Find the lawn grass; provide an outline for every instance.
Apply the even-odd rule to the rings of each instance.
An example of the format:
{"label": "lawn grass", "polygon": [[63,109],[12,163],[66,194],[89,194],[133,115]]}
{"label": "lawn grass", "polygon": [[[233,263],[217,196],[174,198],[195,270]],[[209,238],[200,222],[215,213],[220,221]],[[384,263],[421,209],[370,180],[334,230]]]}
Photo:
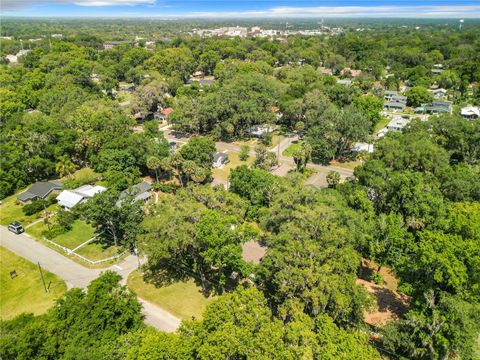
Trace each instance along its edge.
{"label": "lawn grass", "polygon": [[301,141],[294,141],[283,151],[282,155],[284,156],[293,157],[294,153],[301,148],[303,142]]}
{"label": "lawn grass", "polygon": [[361,166],[362,164],[363,163],[359,160],[350,161],[346,162],[340,162],[333,160],[335,161],[331,161],[330,165],[335,166],[341,168],[353,170],[358,166]]}
{"label": "lawn grass", "polygon": [[208,298],[204,297],[201,291],[200,287],[196,286],[193,280],[185,282],[179,282],[163,287],[157,288],[153,285],[144,282],[142,276],[138,271],[134,271],[130,275],[127,282],[127,286],[138,294],[142,298],[152,303],[157,305],[165,310],[182,319],[189,319],[193,316],[198,319],[202,319],[202,314],[208,304],[216,300],[213,296]]}
{"label": "lawn grass", "polygon": [[[95,229],[90,225],[80,220],[76,220],[72,225],[72,229],[71,230],[52,239],[51,240],[62,246],[72,249],[83,243],[91,238],[95,235]],[[48,226],[42,221],[26,229],[27,233],[38,239],[43,239],[42,232],[48,230]],[[54,222],[54,219],[49,220]]]}
{"label": "lawn grass", "polygon": [[94,241],[86,245],[75,251],[78,254],[85,257],[90,260],[95,261],[105,259],[119,254],[122,250],[122,248],[114,246],[106,242],[100,241]]}
{"label": "lawn grass", "polygon": [[[46,270],[42,269],[46,284],[50,284],[48,293],[45,293],[41,280],[38,266],[18,256],[4,248],[0,246],[0,319],[7,320],[25,312],[37,315],[42,314],[54,304],[54,300],[62,296],[65,292],[67,288],[65,282]],[[11,280],[10,272],[16,270],[17,276]]]}
{"label": "lawn grass", "polygon": [[68,248],[73,249],[79,245],[93,237],[95,234],[95,229],[89,224],[80,220],[76,220],[72,225],[72,229],[71,230],[52,239],[55,242],[60,245]]}
{"label": "lawn grass", "polygon": [[221,168],[214,168],[212,171],[212,176],[216,179],[224,180],[227,181],[230,173],[230,170],[235,168],[241,165],[250,165],[254,161],[254,157],[250,156],[246,161],[241,161],[239,157],[239,153],[232,151],[227,151],[228,156],[230,161]]}
{"label": "lawn grass", "polygon": [[391,119],[387,117],[382,117],[379,123],[377,124],[376,125],[374,129],[374,133],[376,133],[383,128],[387,126]]}
{"label": "lawn grass", "polygon": [[271,148],[277,146],[280,142],[286,138],[285,136],[277,133],[274,133],[272,136],[272,141],[271,145],[268,146]]}
{"label": "lawn grass", "polygon": [[[16,194],[6,198],[2,200],[2,204],[0,206],[0,224],[5,226],[9,224],[14,221],[18,221],[24,226],[25,226],[35,221],[42,216],[42,214],[45,212],[41,211],[39,213],[28,216],[24,214],[22,210],[23,204],[18,201],[16,197],[20,193],[24,191],[24,190]],[[49,206],[47,210],[51,212],[55,211],[59,207],[54,204]]]}

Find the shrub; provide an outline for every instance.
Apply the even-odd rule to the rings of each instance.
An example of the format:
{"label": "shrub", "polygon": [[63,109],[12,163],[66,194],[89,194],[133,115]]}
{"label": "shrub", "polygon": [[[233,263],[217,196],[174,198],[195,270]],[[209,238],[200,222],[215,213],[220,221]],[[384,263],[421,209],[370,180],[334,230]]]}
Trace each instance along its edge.
{"label": "shrub", "polygon": [[384,281],[383,277],[382,276],[378,271],[374,271],[371,275],[371,281],[378,285],[383,285]]}
{"label": "shrub", "polygon": [[166,183],[156,183],[152,185],[152,186],[154,190],[158,190],[167,193],[175,193],[178,188],[179,187],[174,184]]}
{"label": "shrub", "polygon": [[239,155],[239,159],[242,161],[246,161],[249,157],[249,146],[247,145],[242,145],[240,151]]}
{"label": "shrub", "polygon": [[51,240],[56,237],[67,232],[67,230],[62,227],[58,225],[52,225],[49,230],[46,230],[41,233],[42,236],[46,238]]}
{"label": "shrub", "polygon": [[41,200],[36,200],[31,202],[31,203],[24,205],[22,209],[23,213],[28,216],[33,215],[43,210],[49,206],[50,204],[47,200],[39,199]]}
{"label": "shrub", "polygon": [[57,212],[56,219],[56,223],[66,231],[71,230],[73,222],[75,221],[77,217],[75,213],[70,211],[67,211],[62,209]]}

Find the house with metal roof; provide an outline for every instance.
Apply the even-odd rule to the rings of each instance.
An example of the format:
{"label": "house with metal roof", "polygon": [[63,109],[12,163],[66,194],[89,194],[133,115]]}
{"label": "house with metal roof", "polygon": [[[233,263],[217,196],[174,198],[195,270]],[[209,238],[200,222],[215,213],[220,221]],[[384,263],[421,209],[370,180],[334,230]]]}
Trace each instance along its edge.
{"label": "house with metal roof", "polygon": [[133,197],[134,202],[138,201],[142,201],[147,202],[152,196],[152,186],[144,181],[134,185],[128,189],[122,191],[116,204],[117,206],[121,206],[122,202],[129,197]]}
{"label": "house with metal roof", "polygon": [[473,120],[478,119],[480,116],[480,107],[468,106],[462,108],[460,113],[462,117],[466,119]]}
{"label": "house with metal roof", "polygon": [[97,194],[101,193],[107,190],[107,188],[98,185],[94,186],[90,185],[85,185],[72,190],[65,190],[60,193],[57,197],[58,204],[63,208],[70,209],[79,204],[84,202],[93,197]]}

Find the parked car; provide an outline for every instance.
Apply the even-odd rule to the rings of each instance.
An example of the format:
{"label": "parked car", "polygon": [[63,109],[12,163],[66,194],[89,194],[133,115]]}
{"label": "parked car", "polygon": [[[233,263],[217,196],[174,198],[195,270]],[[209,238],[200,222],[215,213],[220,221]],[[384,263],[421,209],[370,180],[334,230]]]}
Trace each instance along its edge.
{"label": "parked car", "polygon": [[19,222],[15,221],[11,223],[10,223],[8,227],[8,230],[16,234],[19,234],[24,232],[25,230],[24,228]]}
{"label": "parked car", "polygon": [[177,148],[177,143],[172,141],[172,142],[169,143],[170,147],[171,150],[175,151]]}

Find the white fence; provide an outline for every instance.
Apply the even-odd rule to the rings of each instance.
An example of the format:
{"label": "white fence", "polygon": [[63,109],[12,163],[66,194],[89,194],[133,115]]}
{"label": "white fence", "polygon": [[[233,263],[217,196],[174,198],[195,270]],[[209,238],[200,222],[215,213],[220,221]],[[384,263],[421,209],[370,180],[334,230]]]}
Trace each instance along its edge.
{"label": "white fence", "polygon": [[124,251],[117,255],[102,259],[94,261],[87,258],[75,252],[75,250],[76,250],[83,246],[92,241],[97,237],[95,236],[79,246],[78,246],[74,249],[73,250],[60,245],[46,238],[44,238],[45,241],[61,249],[67,253],[67,254],[74,255],[78,257],[88,263],[92,265],[100,264],[101,263],[111,261],[119,258],[126,254],[129,250],[124,250]]}

